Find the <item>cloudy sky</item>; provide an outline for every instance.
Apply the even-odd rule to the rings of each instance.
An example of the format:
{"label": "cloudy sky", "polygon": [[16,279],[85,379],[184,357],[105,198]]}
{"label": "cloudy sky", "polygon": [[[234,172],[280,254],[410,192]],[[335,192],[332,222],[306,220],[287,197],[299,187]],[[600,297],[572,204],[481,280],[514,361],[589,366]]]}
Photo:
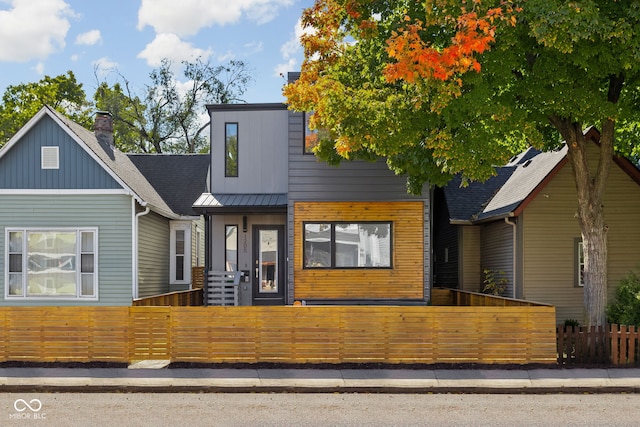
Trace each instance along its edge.
{"label": "cloudy sky", "polygon": [[71,69],[82,84],[88,97],[92,96],[99,79],[113,84],[119,74],[124,75],[135,87],[148,83],[148,73],[166,57],[176,62],[202,57],[217,65],[233,59],[247,61],[255,80],[244,97],[247,102],[279,102],[284,100],[280,92],[284,81],[280,74],[299,70],[303,54],[297,39],[301,33],[299,19],[303,9],[311,6],[314,0],[114,0],[98,1],[76,0],[0,0],[0,94],[10,85],[38,81],[46,75],[57,76]]}

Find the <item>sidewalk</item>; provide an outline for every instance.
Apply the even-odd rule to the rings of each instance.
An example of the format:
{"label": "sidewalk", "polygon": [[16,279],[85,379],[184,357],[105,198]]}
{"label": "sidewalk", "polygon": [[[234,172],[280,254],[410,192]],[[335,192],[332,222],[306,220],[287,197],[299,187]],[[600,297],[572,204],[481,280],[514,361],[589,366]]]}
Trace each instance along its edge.
{"label": "sidewalk", "polygon": [[442,393],[589,393],[619,392],[640,393],[640,369],[514,369],[510,370],[492,369],[263,369],[165,369],[137,369],[132,365],[128,368],[0,368],[0,392],[40,391],[45,392],[243,392],[317,392]]}

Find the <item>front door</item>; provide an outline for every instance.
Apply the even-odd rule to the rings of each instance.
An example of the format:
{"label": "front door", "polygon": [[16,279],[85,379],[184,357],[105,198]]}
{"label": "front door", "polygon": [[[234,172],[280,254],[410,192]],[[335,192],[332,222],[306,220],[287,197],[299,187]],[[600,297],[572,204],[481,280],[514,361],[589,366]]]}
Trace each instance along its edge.
{"label": "front door", "polygon": [[253,278],[253,305],[284,305],[285,271],[284,225],[257,225],[253,227],[253,259],[254,263]]}

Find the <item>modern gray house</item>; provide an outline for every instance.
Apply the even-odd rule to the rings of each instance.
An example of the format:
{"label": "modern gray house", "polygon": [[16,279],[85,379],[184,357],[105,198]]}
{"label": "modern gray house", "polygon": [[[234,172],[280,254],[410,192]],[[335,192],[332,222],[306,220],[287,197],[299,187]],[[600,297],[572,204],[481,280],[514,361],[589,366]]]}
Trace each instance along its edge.
{"label": "modern gray house", "polygon": [[[203,163],[192,157],[187,175],[184,163],[167,161],[167,157],[128,156],[114,147],[111,117],[103,113],[96,115],[95,134],[48,107],[44,107],[0,150],[0,305],[131,305],[133,299],[191,287],[190,273],[204,247],[202,218],[169,190],[179,191],[181,196],[188,191],[195,195],[186,195],[192,199],[207,189],[208,155]],[[165,187],[160,175],[172,182],[172,187]]]}
{"label": "modern gray house", "polygon": [[[239,289],[239,305],[280,305],[298,302],[309,304],[370,304],[374,303],[423,304],[429,299],[430,279],[430,196],[427,188],[421,197],[407,195],[405,177],[396,175],[388,169],[385,162],[344,161],[337,167],[318,161],[312,151],[315,134],[306,127],[306,114],[289,110],[285,104],[220,104],[208,106],[211,122],[211,156],[210,191],[202,194],[194,204],[194,211],[204,215],[207,246],[205,263],[208,270],[243,271]],[[297,78],[292,72],[290,80]]]}

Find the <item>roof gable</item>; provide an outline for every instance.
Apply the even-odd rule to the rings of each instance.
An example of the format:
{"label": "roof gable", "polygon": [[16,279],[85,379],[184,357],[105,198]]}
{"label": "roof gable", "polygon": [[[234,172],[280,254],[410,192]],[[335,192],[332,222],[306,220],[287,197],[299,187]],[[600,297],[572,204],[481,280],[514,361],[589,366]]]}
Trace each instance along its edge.
{"label": "roof gable", "polygon": [[[565,144],[559,150],[545,152],[529,149],[514,158],[505,166],[497,169],[497,175],[484,183],[471,183],[467,188],[459,188],[459,179],[451,181],[445,188],[445,192],[447,203],[450,213],[450,221],[479,222],[497,219],[509,216],[517,216],[567,163],[567,148]],[[640,171],[627,158],[617,156],[613,159],[616,164],[640,186]],[[599,138],[599,133],[595,128],[591,127],[585,131],[586,138],[597,145]]]}
{"label": "roof gable", "polygon": [[0,160],[10,152],[22,141],[23,137],[38,125],[45,117],[49,118],[74,141],[114,180],[128,193],[135,197],[141,205],[148,205],[153,210],[165,216],[172,217],[176,216],[165,202],[125,154],[113,147],[104,146],[99,142],[94,133],[90,131],[49,107],[45,106],[22,128],[17,132],[0,152]]}
{"label": "roof gable", "polygon": [[[45,115],[20,136],[20,144],[14,144],[2,151],[0,158],[0,189],[57,190],[71,190],[124,189],[121,185],[84,150],[48,115]],[[41,163],[42,147],[52,147],[56,150],[59,168],[54,169],[43,168]]]}

